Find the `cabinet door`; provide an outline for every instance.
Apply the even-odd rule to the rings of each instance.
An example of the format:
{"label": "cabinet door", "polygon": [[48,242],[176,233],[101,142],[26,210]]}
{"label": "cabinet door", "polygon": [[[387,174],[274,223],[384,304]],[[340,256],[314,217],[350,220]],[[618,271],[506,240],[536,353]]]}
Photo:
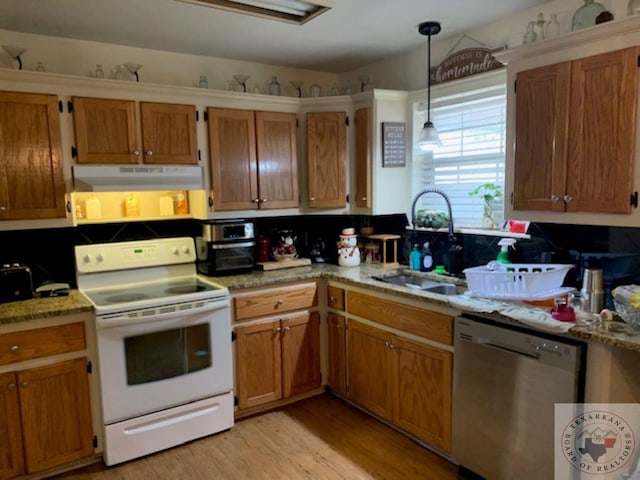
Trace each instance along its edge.
{"label": "cabinet door", "polygon": [[514,191],[513,206],[515,210],[547,210],[564,211],[567,170],[566,164],[569,111],[569,88],[571,67],[570,61],[518,73],[517,78],[516,109],[516,137],[514,175]]}
{"label": "cabinet door", "polygon": [[213,206],[216,211],[235,210],[248,210],[257,209],[259,204],[256,153],[255,122],[255,115],[253,111],[226,109],[208,108],[208,120],[211,184],[213,192]]}
{"label": "cabinet door", "polygon": [[343,396],[347,396],[346,359],[346,326],[345,317],[331,312],[327,312],[328,334],[328,386],[335,392]]}
{"label": "cabinet door", "polygon": [[351,320],[348,327],[348,359],[349,399],[382,418],[392,421],[392,406],[393,395],[392,391],[393,383],[391,376],[390,348],[392,336],[382,330]]}
{"label": "cabinet door", "polygon": [[23,457],[22,434],[20,419],[19,401],[16,377],[14,373],[6,373],[0,375],[0,437],[3,441],[0,441],[0,479],[11,478],[25,473]]}
{"label": "cabinet door", "polygon": [[346,114],[342,112],[307,113],[307,151],[308,173],[308,206],[314,208],[341,208],[346,206]]}
{"label": "cabinet door", "polygon": [[45,218],[65,218],[65,190],[60,139],[61,138],[57,96],[6,92],[0,92],[0,220],[34,219]]}
{"label": "cabinet door", "polygon": [[235,346],[236,360],[236,388],[238,399],[238,405],[240,409],[256,406],[282,398],[281,357],[281,329],[279,321],[275,321],[243,327],[236,327],[236,342]]}
{"label": "cabinet door", "polygon": [[28,472],[32,473],[90,456],[94,451],[88,383],[87,361],[84,357],[48,366],[21,371],[17,374],[20,393],[20,410],[23,428],[25,457]]}
{"label": "cabinet door", "polygon": [[299,206],[296,129],[297,120],[295,114],[272,112],[256,112],[255,117],[256,124],[257,154],[258,163],[257,164],[260,205],[261,209],[294,208]]}
{"label": "cabinet door", "polygon": [[140,102],[142,136],[144,163],[151,164],[198,164],[197,145],[196,112],[195,106],[157,103]]}
{"label": "cabinet door", "polygon": [[137,144],[135,106],[135,101],[93,98],[73,97],[73,114],[78,163],[99,164],[126,164],[137,163],[139,158],[139,152]]}
{"label": "cabinet door", "polygon": [[397,426],[436,447],[447,452],[451,449],[452,370],[452,353],[433,348],[404,339],[395,337],[392,342],[394,354],[393,377],[398,385],[394,389],[397,396],[394,411],[394,422]]}
{"label": "cabinet door", "polygon": [[579,211],[621,213],[631,213],[631,207],[629,199],[633,188],[633,169],[635,161],[636,118],[638,95],[638,56],[640,48],[634,47],[574,61],[572,65],[571,108],[567,193],[571,198],[566,207],[567,211]]}
{"label": "cabinet door", "polygon": [[282,369],[283,397],[288,398],[312,390],[321,386],[320,343],[320,321],[318,312],[307,312],[281,320],[282,334]]}
{"label": "cabinet door", "polygon": [[364,108],[356,111],[355,116],[356,140],[356,174],[355,185],[356,189],[355,196],[355,202],[358,207],[367,208],[372,208],[372,187],[371,142],[371,114],[369,108]]}

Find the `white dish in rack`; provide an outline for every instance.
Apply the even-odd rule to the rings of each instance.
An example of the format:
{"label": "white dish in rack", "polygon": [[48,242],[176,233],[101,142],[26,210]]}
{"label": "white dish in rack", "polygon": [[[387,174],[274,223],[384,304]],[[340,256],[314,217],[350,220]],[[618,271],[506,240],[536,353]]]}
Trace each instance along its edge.
{"label": "white dish in rack", "polygon": [[576,290],[571,287],[561,287],[532,295],[528,294],[524,294],[520,295],[511,293],[497,293],[476,292],[469,290],[465,293],[473,297],[502,300],[523,301],[531,301],[546,300],[565,295],[570,292]]}

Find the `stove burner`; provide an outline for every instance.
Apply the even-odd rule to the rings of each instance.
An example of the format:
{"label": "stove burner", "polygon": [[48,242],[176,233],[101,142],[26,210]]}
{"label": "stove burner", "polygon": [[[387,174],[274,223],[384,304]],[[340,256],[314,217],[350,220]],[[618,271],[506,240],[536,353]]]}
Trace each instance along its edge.
{"label": "stove burner", "polygon": [[107,301],[111,303],[118,303],[133,302],[143,300],[150,298],[146,295],[141,293],[124,293],[117,295],[113,295],[106,298]]}
{"label": "stove burner", "polygon": [[198,292],[206,290],[206,287],[202,285],[181,285],[179,286],[168,287],[164,292],[171,294],[185,294]]}

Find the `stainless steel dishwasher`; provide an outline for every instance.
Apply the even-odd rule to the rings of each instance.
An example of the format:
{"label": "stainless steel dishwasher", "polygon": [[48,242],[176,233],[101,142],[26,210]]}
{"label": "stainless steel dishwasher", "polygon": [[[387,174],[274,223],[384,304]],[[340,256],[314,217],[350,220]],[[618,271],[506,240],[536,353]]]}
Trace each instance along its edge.
{"label": "stainless steel dishwasher", "polygon": [[584,375],[583,371],[585,347],[579,342],[495,323],[463,316],[455,319],[453,402],[453,459],[459,464],[462,479],[468,474],[475,479],[479,475],[489,480],[533,480],[552,479],[554,475],[554,404],[581,402],[584,397]]}

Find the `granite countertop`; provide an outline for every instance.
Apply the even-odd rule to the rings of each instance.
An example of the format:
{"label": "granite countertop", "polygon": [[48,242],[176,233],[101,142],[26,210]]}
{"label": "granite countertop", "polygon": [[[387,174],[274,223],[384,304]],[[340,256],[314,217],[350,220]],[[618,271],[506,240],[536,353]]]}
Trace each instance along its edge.
{"label": "granite countertop", "polygon": [[[372,279],[372,275],[385,276],[406,272],[408,267],[386,268],[376,264],[362,264],[357,267],[342,267],[331,264],[313,264],[307,266],[268,271],[257,271],[245,274],[215,277],[209,277],[210,281],[226,287],[232,292],[243,289],[273,286],[285,283],[323,278],[358,287],[363,287],[399,297],[404,297],[451,308],[458,313],[466,310],[453,304],[448,296],[385,283]],[[0,325],[93,310],[91,303],[77,290],[72,289],[69,296],[61,297],[43,298],[0,304]],[[564,335],[588,341],[594,341],[635,351],[640,352],[640,331],[635,331],[624,322],[598,322],[588,326],[573,326]],[[457,284],[463,291],[467,283],[462,279],[429,273],[421,275],[434,280]],[[518,321],[496,312],[483,315],[502,322],[518,324]]]}
{"label": "granite countertop", "polygon": [[0,305],[0,325],[38,319],[48,317],[64,315],[82,312],[89,312],[93,311],[93,306],[78,290],[72,289],[68,296],[41,298],[5,303]]}

